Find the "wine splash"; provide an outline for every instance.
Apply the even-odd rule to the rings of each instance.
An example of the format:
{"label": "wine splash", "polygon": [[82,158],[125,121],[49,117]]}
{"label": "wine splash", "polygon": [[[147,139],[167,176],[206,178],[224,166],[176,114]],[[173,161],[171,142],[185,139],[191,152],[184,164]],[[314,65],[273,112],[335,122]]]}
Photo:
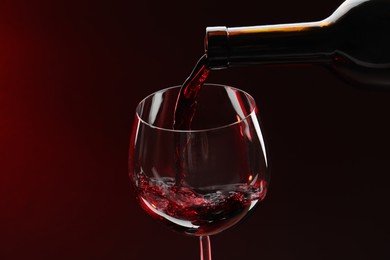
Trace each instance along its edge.
{"label": "wine splash", "polygon": [[201,190],[196,190],[186,187],[176,188],[174,179],[168,177],[159,179],[149,178],[140,174],[137,183],[138,187],[137,191],[139,201],[143,208],[155,217],[174,229],[190,235],[210,235],[218,233],[232,226],[242,219],[250,210],[254,206],[265,197],[267,184],[265,180],[258,180],[254,185],[242,183],[238,184],[222,185],[205,188]]}

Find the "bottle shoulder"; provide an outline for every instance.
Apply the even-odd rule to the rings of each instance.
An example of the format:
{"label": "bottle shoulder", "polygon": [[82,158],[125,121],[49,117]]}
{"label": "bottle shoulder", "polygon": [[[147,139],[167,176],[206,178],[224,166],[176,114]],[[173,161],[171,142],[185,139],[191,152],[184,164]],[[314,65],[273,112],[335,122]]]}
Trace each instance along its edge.
{"label": "bottle shoulder", "polygon": [[[362,66],[383,67],[390,67],[390,4],[389,0],[354,0],[344,2],[350,5],[341,6],[342,12],[346,6],[351,8],[340,16],[333,15],[328,20],[330,24],[328,30],[330,37],[336,44],[335,51],[340,55],[347,57],[353,57],[356,63],[360,63]],[[337,15],[341,15],[341,11],[335,11]],[[335,19],[334,21],[330,19]]]}

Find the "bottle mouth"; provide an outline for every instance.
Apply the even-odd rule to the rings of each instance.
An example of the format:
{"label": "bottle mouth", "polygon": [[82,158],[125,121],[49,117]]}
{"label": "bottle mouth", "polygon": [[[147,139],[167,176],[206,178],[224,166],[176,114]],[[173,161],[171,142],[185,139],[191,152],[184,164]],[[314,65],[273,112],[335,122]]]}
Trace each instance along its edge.
{"label": "bottle mouth", "polygon": [[229,61],[229,48],[228,39],[229,37],[227,27],[223,26],[216,26],[212,27],[206,27],[206,33],[204,41],[204,46],[205,52],[207,56],[208,62],[208,67],[211,69],[223,69],[228,67]]}

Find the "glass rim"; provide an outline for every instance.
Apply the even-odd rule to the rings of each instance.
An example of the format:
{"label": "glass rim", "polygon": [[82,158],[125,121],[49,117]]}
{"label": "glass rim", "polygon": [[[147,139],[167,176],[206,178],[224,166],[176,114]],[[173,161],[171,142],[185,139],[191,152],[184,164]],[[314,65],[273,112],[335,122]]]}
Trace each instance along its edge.
{"label": "glass rim", "polygon": [[227,87],[232,89],[237,90],[244,94],[250,98],[254,105],[250,112],[243,118],[234,122],[216,127],[200,129],[190,129],[186,130],[169,128],[159,127],[149,123],[142,119],[138,112],[138,108],[148,99],[153,96],[157,93],[161,92],[165,92],[171,89],[178,88],[182,87],[179,85],[173,86],[158,90],[148,95],[139,102],[136,107],[136,115],[139,121],[143,124],[155,129],[168,132],[185,133],[192,133],[212,131],[230,127],[248,120],[252,115],[255,115],[257,107],[255,100],[252,95],[245,91],[241,89],[234,87],[226,85],[213,83],[204,83],[204,85],[223,87],[225,88]]}

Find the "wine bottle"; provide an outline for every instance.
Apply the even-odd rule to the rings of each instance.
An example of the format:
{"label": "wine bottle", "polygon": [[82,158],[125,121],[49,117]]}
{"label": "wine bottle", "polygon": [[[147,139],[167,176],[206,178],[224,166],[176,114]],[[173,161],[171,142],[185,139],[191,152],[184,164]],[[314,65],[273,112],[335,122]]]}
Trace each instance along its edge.
{"label": "wine bottle", "polygon": [[346,0],[334,13],[327,18],[319,21],[312,22],[242,27],[207,27],[205,39],[205,49],[210,69],[217,69],[250,64],[292,64],[301,63],[326,65],[344,78],[364,86],[390,88],[390,0]]}

